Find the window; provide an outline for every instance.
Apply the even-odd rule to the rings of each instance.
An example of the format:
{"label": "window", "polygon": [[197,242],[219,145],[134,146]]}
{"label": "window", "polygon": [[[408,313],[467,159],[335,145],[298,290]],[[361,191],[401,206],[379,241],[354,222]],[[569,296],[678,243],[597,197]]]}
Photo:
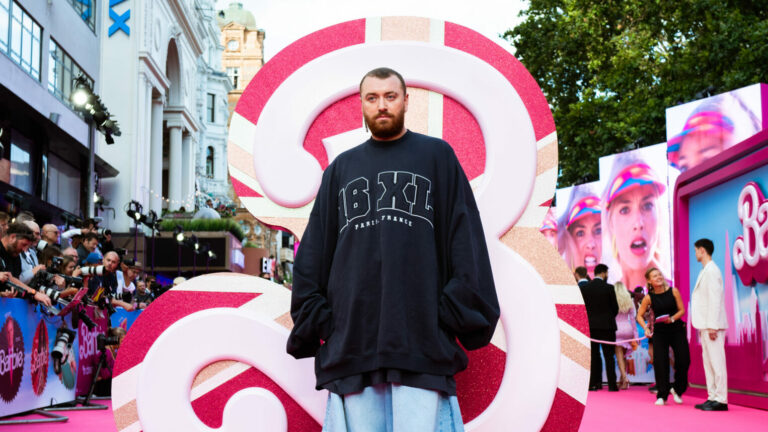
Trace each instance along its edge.
{"label": "window", "polygon": [[8,52],[9,34],[10,12],[10,0],[0,0],[0,49],[3,52]]}
{"label": "window", "polygon": [[207,109],[208,117],[207,115],[208,122],[213,123],[215,122],[215,95],[211,93],[207,94]]}
{"label": "window", "polygon": [[47,201],[51,204],[74,214],[79,214],[80,194],[80,172],[63,160],[53,154],[49,154],[48,169]]}
{"label": "window", "polygon": [[12,141],[10,158],[11,166],[11,185],[30,194],[34,193],[33,171],[31,155],[33,146],[32,141],[21,135],[15,129],[11,136]]}
{"label": "window", "polygon": [[208,146],[210,147],[207,147],[206,166],[206,175],[209,179],[214,177],[214,150],[212,146]]}
{"label": "window", "polygon": [[95,10],[95,0],[68,0],[72,6],[86,23],[91,30],[95,33],[95,21],[96,17]]}
{"label": "window", "polygon": [[85,74],[82,70],[60,46],[52,39],[50,39],[49,50],[50,55],[48,76],[49,80],[48,87],[51,93],[67,105],[71,107],[70,95],[74,87],[74,79],[81,75],[85,76],[92,89],[93,87],[93,80]]}
{"label": "window", "polygon": [[230,79],[231,82],[234,89],[238,89],[239,75],[239,68],[237,67],[228,67],[227,70],[227,74]]}
{"label": "window", "polygon": [[36,80],[40,81],[41,41],[41,28],[17,3],[9,0],[0,0],[0,49],[31,76]]}

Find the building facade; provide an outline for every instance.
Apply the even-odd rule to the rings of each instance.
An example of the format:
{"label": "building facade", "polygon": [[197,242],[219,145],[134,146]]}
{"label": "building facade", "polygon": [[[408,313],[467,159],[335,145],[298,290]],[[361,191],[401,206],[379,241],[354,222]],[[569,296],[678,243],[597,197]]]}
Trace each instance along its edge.
{"label": "building facade", "polygon": [[70,98],[74,79],[82,75],[98,94],[102,84],[99,57],[102,34],[106,31],[98,6],[105,3],[86,0],[43,1],[39,0],[0,0],[0,136],[3,152],[0,168],[0,192],[3,211],[30,210],[40,222],[64,223],[63,212],[82,217],[87,215],[88,184],[98,178],[105,179],[114,178],[119,171],[97,156],[95,162],[95,172],[88,172],[89,146],[96,134],[73,108]]}
{"label": "building facade", "polygon": [[243,8],[242,3],[232,1],[227,9],[220,10],[217,15],[217,21],[221,30],[220,41],[224,49],[222,60],[222,65],[234,88],[228,94],[229,104],[229,114],[233,112],[238,101],[247,85],[264,64],[264,53],[263,44],[265,36],[264,30],[257,28],[255,19],[252,13]]}
{"label": "building facade", "polygon": [[102,17],[113,30],[102,36],[101,76],[105,77],[101,92],[102,98],[119,121],[123,134],[114,146],[99,145],[99,154],[120,170],[120,178],[101,181],[99,192],[110,200],[117,210],[115,218],[106,217],[103,225],[117,231],[127,231],[132,225],[122,208],[133,199],[141,203],[145,211],[193,211],[206,187],[217,188],[215,193],[226,192],[226,153],[227,93],[230,89],[229,82],[221,71],[221,48],[215,17],[214,0],[125,0],[110,2],[109,10],[101,11]]}

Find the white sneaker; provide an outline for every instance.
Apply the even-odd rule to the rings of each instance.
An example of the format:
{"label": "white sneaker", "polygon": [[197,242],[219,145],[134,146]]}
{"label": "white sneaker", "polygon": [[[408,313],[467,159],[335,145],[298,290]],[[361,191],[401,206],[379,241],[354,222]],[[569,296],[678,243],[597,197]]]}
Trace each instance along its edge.
{"label": "white sneaker", "polygon": [[666,402],[661,398],[657,398],[655,405],[660,406],[662,406],[666,404]]}
{"label": "white sneaker", "polygon": [[678,404],[682,404],[683,402],[682,398],[676,393],[674,389],[672,389],[671,388],[670,393],[673,397],[674,401]]}

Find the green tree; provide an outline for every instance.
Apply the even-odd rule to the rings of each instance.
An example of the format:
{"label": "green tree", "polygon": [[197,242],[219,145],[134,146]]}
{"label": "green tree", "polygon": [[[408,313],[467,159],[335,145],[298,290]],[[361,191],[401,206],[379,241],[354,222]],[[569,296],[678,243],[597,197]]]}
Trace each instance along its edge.
{"label": "green tree", "polygon": [[631,148],[634,144],[649,145],[665,141],[665,108],[713,94],[768,80],[768,1],[704,0],[606,0],[602,1],[566,0],[530,0],[528,9],[520,13],[524,21],[503,36],[515,46],[517,56],[537,80],[551,105],[558,134],[561,175],[559,187],[598,178],[598,157]]}

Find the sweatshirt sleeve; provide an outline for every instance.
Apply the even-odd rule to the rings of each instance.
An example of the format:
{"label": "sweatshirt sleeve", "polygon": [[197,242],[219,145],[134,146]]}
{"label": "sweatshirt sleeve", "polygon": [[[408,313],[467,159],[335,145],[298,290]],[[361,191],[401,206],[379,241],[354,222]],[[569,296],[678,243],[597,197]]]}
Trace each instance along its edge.
{"label": "sweatshirt sleeve", "polygon": [[327,339],[332,330],[332,312],[327,299],[327,286],[337,235],[337,197],[331,190],[330,179],[330,166],[324,173],[320,187],[295,259],[290,313],[294,326],[288,338],[286,351],[297,359],[314,356],[321,345],[320,341]]}
{"label": "sweatshirt sleeve", "polygon": [[481,220],[471,187],[456,157],[451,150],[452,162],[452,177],[447,183],[447,203],[446,210],[449,215],[446,228],[442,235],[448,236],[447,248],[449,279],[442,292],[439,307],[439,318],[443,326],[452,332],[467,350],[477,349],[487,345],[493,336],[500,313],[491,267]]}

